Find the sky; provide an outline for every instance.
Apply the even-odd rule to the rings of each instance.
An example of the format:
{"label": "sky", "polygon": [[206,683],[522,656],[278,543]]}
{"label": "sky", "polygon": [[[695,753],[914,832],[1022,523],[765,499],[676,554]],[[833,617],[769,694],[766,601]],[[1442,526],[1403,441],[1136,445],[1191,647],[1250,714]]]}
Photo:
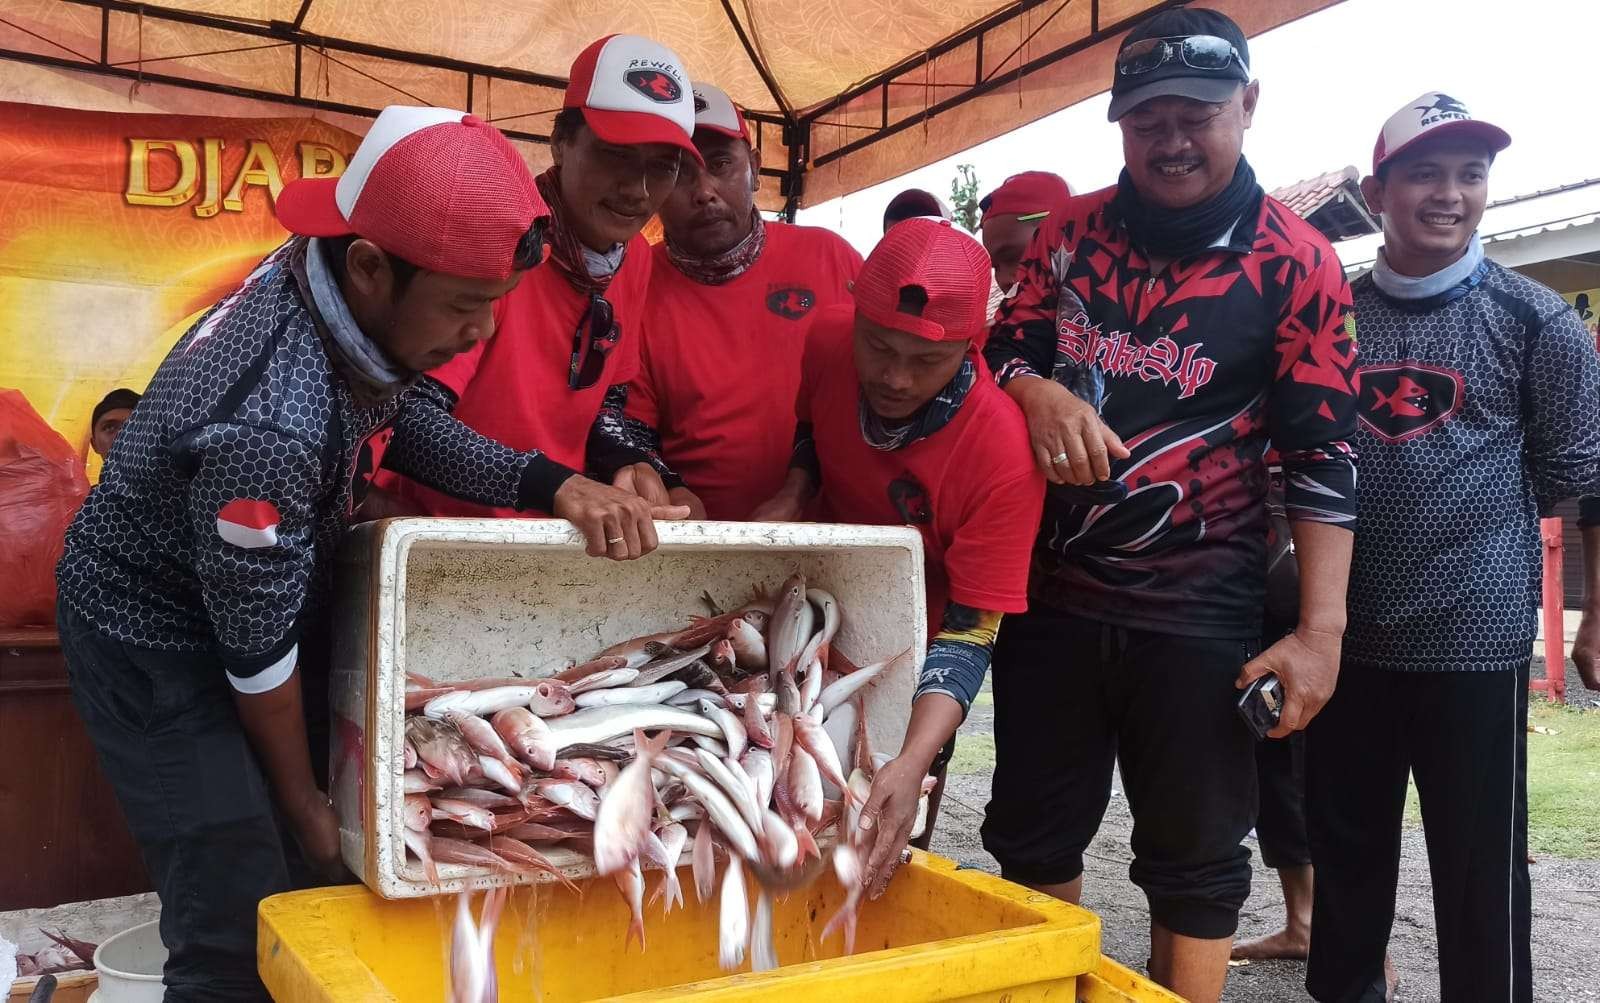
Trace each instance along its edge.
{"label": "sky", "polygon": [[[1594,46],[1600,35],[1600,2],[1581,0],[1347,0],[1250,40],[1251,70],[1261,84],[1260,103],[1244,149],[1261,183],[1270,190],[1350,165],[1369,171],[1372,147],[1384,119],[1425,91],[1443,90],[1465,103],[1475,116],[1501,126],[1513,136],[1513,145],[1495,163],[1490,180],[1492,200],[1535,191],[1600,175],[1600,120]],[[1103,93],[965,152],[893,180],[800,212],[798,222],[835,229],[865,254],[880,236],[882,209],[893,195],[908,187],[926,188],[947,200],[957,164],[973,164],[984,193],[1018,170],[1046,169],[1064,176],[1076,191],[1091,191],[1114,183],[1122,162],[1119,129],[1104,119],[1110,95]]]}

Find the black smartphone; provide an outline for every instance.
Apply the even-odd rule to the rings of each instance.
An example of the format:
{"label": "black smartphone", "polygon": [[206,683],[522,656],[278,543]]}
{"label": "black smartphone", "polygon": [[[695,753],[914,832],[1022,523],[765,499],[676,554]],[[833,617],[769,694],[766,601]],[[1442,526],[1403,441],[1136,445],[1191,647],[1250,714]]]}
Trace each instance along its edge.
{"label": "black smartphone", "polygon": [[1268,673],[1253,681],[1245,690],[1237,704],[1240,715],[1257,739],[1265,739],[1270,731],[1278,725],[1283,705],[1282,685],[1275,673]]}

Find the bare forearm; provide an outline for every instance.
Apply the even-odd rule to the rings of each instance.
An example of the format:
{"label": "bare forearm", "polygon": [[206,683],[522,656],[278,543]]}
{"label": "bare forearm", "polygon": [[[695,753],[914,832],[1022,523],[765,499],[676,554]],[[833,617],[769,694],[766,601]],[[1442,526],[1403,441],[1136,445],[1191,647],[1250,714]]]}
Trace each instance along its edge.
{"label": "bare forearm", "polygon": [[925,772],[962,723],[964,710],[958,701],[943,692],[930,692],[923,695],[915,701],[900,755],[916,763]]}
{"label": "bare forearm", "polygon": [[286,813],[293,815],[318,790],[311,764],[302,700],[300,674],[297,668],[282,685],[259,694],[233,693],[240,722],[259,761],[275,798]]}
{"label": "bare forearm", "polygon": [[1299,630],[1342,636],[1346,626],[1346,597],[1353,546],[1353,532],[1344,527],[1323,522],[1297,520],[1290,523],[1299,571],[1300,589]]}

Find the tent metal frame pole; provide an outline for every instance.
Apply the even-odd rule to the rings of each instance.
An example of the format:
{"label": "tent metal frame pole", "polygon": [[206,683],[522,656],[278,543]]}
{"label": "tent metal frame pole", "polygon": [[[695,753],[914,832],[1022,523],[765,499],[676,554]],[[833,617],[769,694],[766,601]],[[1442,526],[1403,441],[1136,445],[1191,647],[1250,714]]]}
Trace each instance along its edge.
{"label": "tent metal frame pole", "polygon": [[[818,156],[811,163],[812,167],[820,167],[871,145],[1008,84],[1115,36],[1160,11],[1181,5],[1189,0],[1163,0],[1138,14],[1111,24],[1080,39],[974,86],[861,138]],[[817,120],[828,111],[839,107],[848,99],[845,95],[868,93],[875,87],[888,87],[903,70],[903,63],[807,113],[804,119],[807,125],[829,125]],[[969,39],[980,30],[975,27],[952,39]]]}
{"label": "tent metal frame pole", "polygon": [[783,219],[792,223],[795,219],[803,189],[806,166],[805,146],[809,133],[791,107],[776,79],[739,19],[730,0],[720,0],[724,12],[748,58],[760,77],[782,116],[783,139],[788,151],[786,168],[780,172],[780,194],[786,199],[781,215]]}

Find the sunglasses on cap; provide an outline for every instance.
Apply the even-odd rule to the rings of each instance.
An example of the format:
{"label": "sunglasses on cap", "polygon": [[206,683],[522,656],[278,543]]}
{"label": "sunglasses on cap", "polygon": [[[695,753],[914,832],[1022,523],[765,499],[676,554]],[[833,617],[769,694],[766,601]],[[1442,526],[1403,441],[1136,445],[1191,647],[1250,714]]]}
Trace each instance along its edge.
{"label": "sunglasses on cap", "polygon": [[592,293],[588,306],[579,320],[574,337],[569,369],[569,389],[579,391],[593,387],[600,378],[604,370],[607,357],[619,340],[620,332],[616,324],[613,307],[606,298],[598,293]]}
{"label": "sunglasses on cap", "polygon": [[1151,72],[1171,61],[1178,60],[1190,68],[1209,71],[1225,70],[1234,59],[1248,72],[1245,62],[1234,45],[1226,39],[1210,35],[1191,35],[1168,38],[1150,38],[1128,44],[1119,52],[1116,60],[1118,73],[1125,76],[1136,76]]}
{"label": "sunglasses on cap", "polygon": [[530,269],[540,264],[544,259],[547,247],[547,235],[551,217],[542,216],[535,219],[520,239],[514,251],[513,262],[513,269],[518,271]]}

